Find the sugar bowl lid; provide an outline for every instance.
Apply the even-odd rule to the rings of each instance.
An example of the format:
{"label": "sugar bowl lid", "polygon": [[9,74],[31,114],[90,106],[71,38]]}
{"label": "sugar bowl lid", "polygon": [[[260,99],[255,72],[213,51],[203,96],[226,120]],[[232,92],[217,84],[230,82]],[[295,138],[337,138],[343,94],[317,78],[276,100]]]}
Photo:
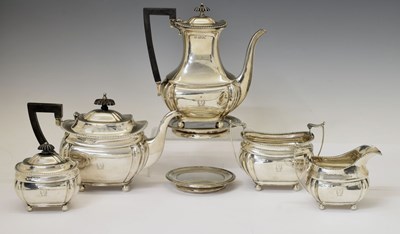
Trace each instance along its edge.
{"label": "sugar bowl lid", "polygon": [[212,18],[208,16],[205,15],[205,11],[206,12],[210,11],[210,8],[206,7],[202,2],[200,6],[195,8],[194,10],[195,12],[199,12],[199,14],[200,15],[191,17],[190,19],[186,21],[178,20],[174,22],[175,26],[184,28],[201,29],[205,29],[209,28],[214,29],[223,28],[227,26],[227,24],[225,20],[216,21]]}
{"label": "sugar bowl lid", "polygon": [[54,146],[46,142],[37,148],[42,151],[29,158],[24,159],[23,161],[16,164],[15,168],[17,172],[27,175],[27,174],[36,175],[47,175],[62,174],[66,172],[76,168],[76,163],[68,158],[64,158],[58,155],[54,150]]}
{"label": "sugar bowl lid", "polygon": [[67,120],[62,122],[61,127],[67,132],[73,134],[89,137],[117,137],[126,135],[135,134],[142,131],[147,125],[147,121],[134,121],[131,114],[122,114],[117,111],[109,109],[108,106],[116,105],[113,99],[109,99],[105,93],[102,98],[95,100],[94,104],[101,105],[101,108],[93,110],[87,113],[81,113],[83,114],[76,113],[74,114],[75,120]]}

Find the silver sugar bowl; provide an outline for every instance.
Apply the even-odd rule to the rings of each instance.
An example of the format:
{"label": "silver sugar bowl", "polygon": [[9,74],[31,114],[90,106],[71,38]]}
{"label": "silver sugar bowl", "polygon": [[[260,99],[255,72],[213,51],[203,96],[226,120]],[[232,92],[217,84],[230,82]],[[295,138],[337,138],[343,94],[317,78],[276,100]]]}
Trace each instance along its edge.
{"label": "silver sugar bowl", "polygon": [[63,158],[54,151],[54,146],[48,143],[40,128],[37,117],[36,112],[49,112],[55,114],[56,119],[60,120],[62,116],[62,105],[57,104],[45,105],[34,103],[28,103],[28,111],[32,127],[37,139],[40,144],[39,149],[41,152],[16,164],[15,168],[16,172],[15,177],[15,190],[19,198],[25,202],[27,211],[32,211],[33,207],[61,207],[63,211],[68,210],[68,204],[73,196],[79,191],[80,177],[77,163],[68,158]]}
{"label": "silver sugar bowl", "polygon": [[308,124],[309,131],[273,134],[258,132],[247,130],[243,130],[241,134],[242,135],[241,150],[237,160],[241,167],[252,179],[254,181],[256,190],[261,191],[263,186],[293,186],[293,190],[300,190],[299,183],[295,168],[293,164],[294,155],[297,148],[311,149],[311,153],[313,146],[314,134],[310,131],[314,127],[323,127],[324,123],[318,125],[314,124]]}

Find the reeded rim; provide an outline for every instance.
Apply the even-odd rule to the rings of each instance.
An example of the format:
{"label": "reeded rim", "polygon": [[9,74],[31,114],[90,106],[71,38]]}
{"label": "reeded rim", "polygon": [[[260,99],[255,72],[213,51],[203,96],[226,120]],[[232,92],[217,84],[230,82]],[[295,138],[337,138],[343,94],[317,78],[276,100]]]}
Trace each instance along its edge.
{"label": "reeded rim", "polygon": [[[147,125],[147,121],[143,120],[144,121],[136,121],[135,124],[132,129],[128,132],[96,132],[91,134],[89,133],[77,132],[73,130],[73,127],[76,122],[76,120],[66,120],[62,122],[61,127],[65,132],[72,134],[86,137],[91,138],[116,138],[129,135],[133,135],[143,131]],[[104,125],[108,125],[106,124],[101,124]]]}
{"label": "reeded rim", "polygon": [[312,141],[314,138],[314,134],[310,132],[305,131],[301,132],[281,133],[274,134],[270,133],[266,133],[251,131],[243,131],[241,134],[243,139],[251,142],[260,143],[274,144],[291,143],[304,143]]}
{"label": "reeded rim", "polygon": [[[170,171],[166,174],[166,178],[177,186],[185,188],[194,189],[205,189],[218,188],[223,187],[235,180],[235,175],[231,172],[227,170],[220,168],[204,166],[192,166],[188,167],[183,167],[174,169]],[[198,181],[194,180],[182,180],[177,177],[186,174],[190,174],[192,173],[203,173],[214,174],[219,176],[223,176],[221,180],[208,181],[204,181],[201,177]]]}

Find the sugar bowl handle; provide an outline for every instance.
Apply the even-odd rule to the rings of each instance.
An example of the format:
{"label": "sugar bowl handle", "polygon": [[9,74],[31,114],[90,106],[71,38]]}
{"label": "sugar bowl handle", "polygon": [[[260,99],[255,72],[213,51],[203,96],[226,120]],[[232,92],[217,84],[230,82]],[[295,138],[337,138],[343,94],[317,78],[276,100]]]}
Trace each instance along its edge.
{"label": "sugar bowl handle", "polygon": [[150,15],[168,15],[170,20],[176,20],[176,9],[174,8],[143,8],[143,14],[144,24],[145,34],[148,52],[151,66],[155,82],[159,85],[161,83],[161,79],[158,67],[154,50],[152,36],[150,19]]}
{"label": "sugar bowl handle", "polygon": [[54,113],[57,125],[60,125],[63,114],[63,108],[62,104],[44,103],[29,103],[27,104],[29,117],[31,124],[32,128],[37,139],[40,145],[47,143],[47,141],[42,131],[38,120],[37,115],[38,112],[47,113]]}
{"label": "sugar bowl handle", "polygon": [[322,150],[324,144],[325,130],[324,125],[325,127],[325,122],[320,123],[322,124],[318,124],[308,123],[307,126],[310,132],[311,132],[312,128],[320,127],[322,128],[322,132],[321,145],[317,156],[320,156],[320,154]]}

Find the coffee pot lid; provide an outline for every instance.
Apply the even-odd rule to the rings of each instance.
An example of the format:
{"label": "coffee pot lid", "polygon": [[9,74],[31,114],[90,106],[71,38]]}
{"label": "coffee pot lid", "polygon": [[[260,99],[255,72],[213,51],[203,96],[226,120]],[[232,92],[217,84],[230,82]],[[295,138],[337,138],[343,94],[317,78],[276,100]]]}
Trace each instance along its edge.
{"label": "coffee pot lid", "polygon": [[116,105],[113,99],[109,99],[105,93],[102,98],[95,100],[94,104],[101,105],[101,108],[93,110],[87,113],[82,114],[76,113],[74,120],[67,120],[62,123],[61,126],[64,130],[70,133],[75,134],[82,135],[90,137],[114,136],[116,137],[130,134],[134,134],[141,131],[147,126],[147,121],[134,121],[131,114],[122,114],[117,111],[109,109],[108,106]]}
{"label": "coffee pot lid", "polygon": [[181,20],[177,20],[173,23],[177,27],[187,28],[198,29],[205,29],[209,28],[213,29],[222,28],[226,27],[227,23],[223,20],[217,21],[210,17],[205,15],[205,11],[206,12],[210,11],[210,8],[206,7],[202,2],[200,6],[195,8],[194,11],[199,12],[199,14],[200,15],[191,17],[190,19],[186,21]]}

